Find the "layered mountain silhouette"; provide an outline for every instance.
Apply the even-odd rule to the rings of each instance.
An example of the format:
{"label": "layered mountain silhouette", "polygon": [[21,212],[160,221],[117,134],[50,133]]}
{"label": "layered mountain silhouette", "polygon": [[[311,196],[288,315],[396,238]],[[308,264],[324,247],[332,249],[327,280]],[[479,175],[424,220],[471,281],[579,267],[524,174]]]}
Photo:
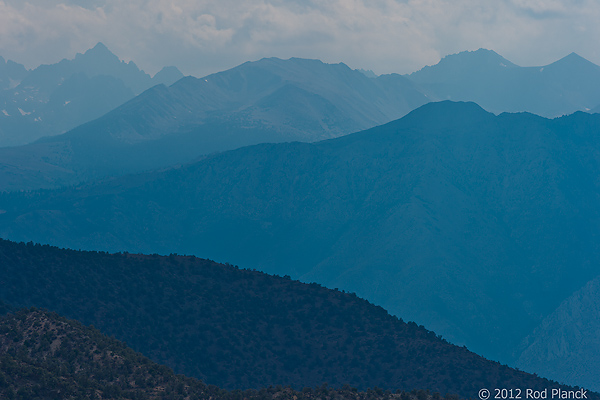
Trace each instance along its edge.
{"label": "layered mountain silhouette", "polygon": [[50,243],[77,249],[193,254],[353,291],[401,317],[422,324],[455,343],[493,359],[513,364],[519,358],[520,343],[567,298],[598,275],[600,216],[596,206],[600,191],[598,184],[600,115],[580,113],[552,120],[525,113],[494,115],[471,103],[430,103],[391,123],[336,139],[313,143],[262,144],[214,155],[183,167],[60,190],[6,195],[1,196],[0,235],[5,238]]}
{"label": "layered mountain silhouette", "polygon": [[[0,150],[0,190],[25,190],[54,187],[186,163],[211,153],[264,142],[313,141],[337,137],[391,121],[432,100],[457,100],[474,101],[493,113],[526,111],[553,118],[579,110],[592,112],[600,102],[600,67],[574,54],[544,67],[519,67],[492,51],[482,49],[448,56],[436,64],[406,76],[394,74],[378,76],[351,69],[343,64],[325,64],[317,60],[271,58],[243,64],[232,69],[198,79],[191,77],[181,80],[171,87],[157,86],[97,119],[58,136],[43,139],[30,145]],[[181,76],[175,68],[164,69],[152,80],[132,63],[125,64],[100,44],[71,61],[65,60],[53,66],[43,66],[30,73],[16,89],[4,92],[18,97],[0,116],[0,129],[8,135],[26,136],[30,127],[39,127],[37,137],[47,128],[57,133],[103,114],[141,90],[163,79],[171,82]],[[37,115],[38,105],[49,112],[43,117]]]}
{"label": "layered mountain silhouette", "polygon": [[[450,392],[470,399],[483,387],[552,389],[559,387],[556,383],[485,360],[463,348],[451,345],[425,329],[390,316],[386,311],[348,293],[326,289],[316,284],[303,284],[285,277],[276,277],[196,258],[171,255],[167,257],[70,251],[47,246],[0,241],[0,297],[18,307],[35,304],[54,310],[87,324],[92,323],[103,332],[125,341],[136,350],[181,372],[227,388],[259,388],[274,384],[291,385],[296,388],[320,386],[324,381],[336,387],[348,384],[362,388],[378,386],[383,389],[425,388],[442,393]],[[21,313],[0,323],[0,349],[11,355],[10,348],[22,348],[30,357],[21,357],[16,361],[50,370],[55,369],[71,371],[69,378],[86,383],[95,378],[104,386],[121,386],[124,392],[146,387],[156,391],[160,387],[175,387],[182,381],[95,331],[40,312]],[[200,385],[187,382],[194,393]],[[129,377],[120,384],[115,375]],[[324,398],[309,390],[304,394]],[[14,371],[10,379],[20,379]]]}
{"label": "layered mountain silhouette", "polygon": [[445,57],[436,65],[426,67],[407,76],[432,98],[442,100],[473,101],[487,110],[495,113],[508,112],[529,112],[548,117],[554,117],[592,109],[600,104],[600,67],[573,53],[549,65],[536,67],[519,67],[491,50],[480,49],[472,52],[463,52]]}
{"label": "layered mountain silhouette", "polygon": [[85,180],[163,167],[196,159],[205,154],[263,142],[310,141],[340,136],[386,122],[399,117],[428,101],[409,80],[399,75],[387,75],[372,79],[341,64],[328,65],[316,60],[293,59],[283,60],[273,58],[243,64],[236,68],[200,79],[188,77],[169,87],[159,85],[96,120],[81,126],[63,135],[45,139],[27,146],[0,150],[0,190],[30,189],[72,184]]}
{"label": "layered mountain silhouette", "polygon": [[183,76],[175,67],[165,68],[152,78],[141,70],[132,62],[126,63],[121,61],[102,44],[98,43],[95,47],[82,54],[77,54],[73,60],[63,60],[56,64],[40,66],[28,72],[22,65],[0,59],[0,146],[13,146],[31,142],[41,137],[61,134],[81,124],[99,117],[156,84],[172,84]]}
{"label": "layered mountain silhouette", "polygon": [[[581,110],[597,113],[600,102],[600,68],[574,53],[548,66],[520,67],[490,50],[459,53],[410,75],[378,75],[316,60],[269,58],[199,79],[184,77],[175,68],[165,68],[152,79],[131,63],[123,63],[101,44],[74,59],[28,71],[21,65],[0,58],[0,145],[12,145],[55,134],[24,146],[0,148],[0,191],[32,190],[88,183],[75,188],[0,196],[0,236],[86,249],[194,254],[354,291],[400,316],[422,323],[452,341],[487,356],[573,384],[593,385],[594,376],[568,364],[595,365],[600,355],[592,335],[597,320],[587,314],[594,295],[585,285],[598,275],[597,213],[598,116],[579,113],[551,120],[527,113],[501,114],[526,111],[551,118]],[[414,108],[437,99],[472,100],[483,106],[445,102],[427,105],[392,123],[337,139],[332,139],[401,117]],[[263,142],[306,142],[258,145],[220,154],[214,153]],[[120,176],[159,168],[163,170],[125,178]]]}

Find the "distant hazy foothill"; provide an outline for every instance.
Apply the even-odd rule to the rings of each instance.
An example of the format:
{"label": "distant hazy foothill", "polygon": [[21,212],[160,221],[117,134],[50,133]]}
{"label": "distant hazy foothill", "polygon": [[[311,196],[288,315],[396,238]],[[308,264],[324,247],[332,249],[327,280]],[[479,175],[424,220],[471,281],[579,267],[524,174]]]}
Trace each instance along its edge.
{"label": "distant hazy foothill", "polygon": [[12,146],[26,144],[44,136],[50,136],[63,133],[81,124],[99,117],[156,84],[171,84],[184,76],[174,67],[166,67],[152,78],[137,67],[133,62],[125,63],[107,49],[101,42],[83,54],[77,54],[73,60],[63,60],[57,64],[43,65],[30,71],[20,64],[0,58],[0,146]]}

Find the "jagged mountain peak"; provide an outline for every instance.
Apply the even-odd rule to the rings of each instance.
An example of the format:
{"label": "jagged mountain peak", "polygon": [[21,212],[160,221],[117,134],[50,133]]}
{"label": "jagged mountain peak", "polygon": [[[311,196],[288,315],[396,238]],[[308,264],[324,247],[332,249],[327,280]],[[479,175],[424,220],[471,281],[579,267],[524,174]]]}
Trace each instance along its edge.
{"label": "jagged mountain peak", "polygon": [[119,58],[106,47],[102,42],[98,42],[94,47],[86,51],[83,54],[81,53],[76,54],[75,60],[84,60],[97,61],[101,60],[105,62],[109,61],[112,62],[120,62]]}
{"label": "jagged mountain peak", "polygon": [[366,70],[361,68],[355,70],[361,73],[369,78],[377,78],[378,75],[373,72],[373,71],[369,69],[370,70]]}
{"label": "jagged mountain peak", "polygon": [[185,76],[183,74],[176,66],[167,66],[162,68],[159,72],[155,74],[152,80],[154,84],[164,84],[168,87]]}
{"label": "jagged mountain peak", "polygon": [[571,52],[571,53],[561,59],[556,62],[558,62],[563,60],[573,62],[573,61],[580,62],[582,61],[589,62],[588,60],[576,53],[575,52]]}
{"label": "jagged mountain peak", "polygon": [[0,72],[5,71],[9,73],[9,74],[18,75],[20,80],[28,71],[23,65],[15,62],[11,60],[8,60],[0,56]]}
{"label": "jagged mountain peak", "polygon": [[102,42],[98,42],[95,46],[87,51],[86,52],[86,53],[93,52],[107,52],[112,54],[106,45],[105,46]]}
{"label": "jagged mountain peak", "polygon": [[591,68],[600,70],[600,66],[597,65],[588,60],[574,52],[573,52],[553,63],[549,64],[546,68],[560,68],[564,69],[583,68]]}
{"label": "jagged mountain peak", "polygon": [[270,57],[268,58],[263,58],[259,60],[244,63],[233,69],[247,67],[258,67],[267,69],[275,67],[279,68],[290,69],[298,68],[299,67],[305,69],[316,69],[341,67],[348,70],[352,70],[347,65],[341,62],[332,64],[324,62],[318,59],[313,59],[294,57],[286,59],[275,57]]}
{"label": "jagged mountain peak", "polygon": [[413,79],[422,76],[427,76],[437,70],[447,70],[457,72],[466,73],[470,70],[477,69],[492,69],[517,67],[518,66],[492,50],[480,48],[474,51],[466,51],[454,54],[448,55],[442,58],[439,63],[431,66],[427,66],[409,75]]}
{"label": "jagged mountain peak", "polygon": [[481,48],[474,51],[466,51],[444,57],[441,62],[445,60],[457,60],[462,62],[466,62],[489,65],[490,66],[494,65],[504,67],[515,67],[516,65],[496,52],[488,49]]}

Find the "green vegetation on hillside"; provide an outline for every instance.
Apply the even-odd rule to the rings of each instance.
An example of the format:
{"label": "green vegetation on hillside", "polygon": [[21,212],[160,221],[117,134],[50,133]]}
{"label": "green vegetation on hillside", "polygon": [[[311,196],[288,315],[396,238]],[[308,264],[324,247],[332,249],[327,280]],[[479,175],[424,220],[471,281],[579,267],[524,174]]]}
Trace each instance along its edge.
{"label": "green vegetation on hillside", "polygon": [[337,388],[345,384],[363,389],[374,387],[393,390],[427,389],[442,393],[452,393],[473,398],[481,387],[548,387],[557,385],[539,378],[484,359],[463,348],[452,345],[414,323],[406,323],[355,295],[291,280],[287,277],[276,277],[192,257],[98,253],[58,249],[54,247],[10,242],[2,240],[0,244],[0,298],[16,307],[31,306],[42,307],[95,326],[105,333],[124,341],[134,349],[176,371],[228,389],[258,388],[281,384],[298,388],[320,386],[324,381]]}
{"label": "green vegetation on hillside", "polygon": [[[323,386],[314,389],[308,388],[298,391],[282,387],[271,387],[258,390],[234,391],[229,392],[212,385],[206,385],[198,380],[175,374],[168,368],[157,364],[132,350],[116,339],[107,337],[92,327],[86,327],[76,321],[68,320],[56,314],[31,308],[20,310],[14,314],[0,318],[0,398],[10,400],[15,399],[40,400],[45,399],[131,399],[135,400],[150,399],[205,399],[232,400],[289,399],[307,400],[311,399],[336,400],[439,400],[442,396],[424,391],[402,392],[393,393],[375,388],[362,393],[348,386],[341,389],[335,389]],[[447,396],[448,399],[457,400],[457,397]]]}

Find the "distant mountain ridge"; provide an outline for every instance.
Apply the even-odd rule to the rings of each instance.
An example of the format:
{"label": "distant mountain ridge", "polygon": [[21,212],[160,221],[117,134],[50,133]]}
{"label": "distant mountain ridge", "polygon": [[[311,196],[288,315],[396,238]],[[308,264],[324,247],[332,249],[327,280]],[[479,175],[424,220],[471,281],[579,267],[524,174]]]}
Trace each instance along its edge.
{"label": "distant mountain ridge", "polygon": [[27,146],[0,150],[0,164],[0,190],[32,189],[77,183],[81,181],[165,167],[194,160],[206,154],[263,142],[310,141],[340,136],[397,118],[428,101],[407,79],[398,75],[387,75],[371,79],[343,64],[326,64],[316,60],[293,59],[285,60],[272,58],[243,64],[235,68],[200,79],[185,77],[170,87],[156,86],[100,118],[59,136],[44,139]]}
{"label": "distant mountain ridge", "polygon": [[[493,51],[482,49],[448,56],[435,65],[405,76],[395,74],[376,76],[353,70],[343,64],[325,64],[318,60],[266,58],[198,79],[189,77],[168,88],[157,86],[95,120],[79,126],[63,135],[46,138],[27,146],[0,150],[0,190],[28,190],[61,186],[186,163],[212,153],[264,142],[302,141],[308,142],[341,136],[391,121],[428,102],[446,99],[477,102],[486,110],[496,113],[525,111],[548,117],[554,117],[580,110],[592,112],[600,103],[600,67],[574,54],[544,67],[519,67]],[[100,44],[74,60],[41,67],[30,74],[52,81],[56,69],[86,68],[95,72],[95,60],[105,60],[109,72],[118,78],[100,75],[89,78],[77,73],[54,92],[47,105],[53,110],[44,118],[37,116],[29,106],[7,108],[0,118],[0,130],[4,114],[8,132],[24,132],[28,129],[16,129],[12,124],[16,121],[41,127],[47,126],[48,117],[65,123],[65,112],[81,115],[80,123],[99,116],[113,107],[96,107],[87,102],[90,96],[77,97],[77,91],[110,93],[109,97],[93,96],[94,101],[111,101],[116,94],[123,93],[118,102],[129,96],[124,93],[148,84],[150,78],[131,63],[123,63]],[[181,75],[175,69],[165,69],[154,77],[172,81]],[[123,86],[123,80],[130,82],[128,87]]]}
{"label": "distant mountain ridge", "polygon": [[573,53],[549,65],[537,67],[519,67],[491,50],[480,49],[472,52],[463,52],[445,57],[436,65],[426,67],[407,76],[433,99],[475,102],[487,110],[498,114],[504,112],[529,112],[551,118],[572,113],[576,111],[589,111],[600,104],[600,67]]}
{"label": "distant mountain ridge", "polygon": [[[253,109],[251,98],[237,98],[239,108],[234,116],[221,109],[220,116],[227,115],[247,125],[263,120],[267,128],[271,125],[293,131],[290,138],[321,133],[321,139],[368,128],[398,118],[427,101],[447,100],[476,102],[489,111],[496,113],[525,111],[548,117],[555,117],[578,111],[589,111],[600,105],[600,67],[573,53],[554,63],[541,67],[519,67],[491,50],[480,49],[472,52],[463,52],[445,57],[437,64],[405,76],[415,84],[412,88],[396,77],[386,93],[359,99],[365,95],[361,90],[347,91],[337,78],[330,81],[312,77],[313,82],[318,82],[327,89],[328,95],[316,85],[311,86],[307,80],[299,88],[324,97],[329,104],[319,104],[323,99],[294,93],[306,98],[299,102],[318,101],[311,107],[325,111],[308,119],[324,128],[315,130],[315,126],[302,126],[307,119],[296,116],[286,122],[288,104],[271,103],[285,114],[284,121],[261,107]],[[10,62],[15,79],[0,76],[0,84],[4,89],[3,113],[0,117],[0,146],[24,144],[43,136],[56,135],[100,116],[152,86],[161,83],[169,85],[183,76],[175,67],[166,67],[152,79],[132,63],[121,62],[103,44],[99,43],[84,54],[78,54],[74,60],[64,60],[52,66],[44,65],[23,76],[24,67]],[[72,84],[71,91],[50,99],[48,94],[72,74],[84,74],[90,81],[79,79],[78,84]],[[344,105],[336,95],[344,98],[355,97],[362,103]],[[114,80],[100,82],[92,78],[109,75]],[[355,70],[372,79],[379,79],[372,72]],[[12,87],[21,82],[20,91],[6,92],[8,86]],[[239,76],[233,79],[261,79],[257,75]],[[288,74],[284,78],[299,84],[298,78]],[[403,93],[399,97],[392,94],[400,89]],[[218,91],[209,95],[218,97],[223,94]],[[226,71],[209,77],[228,75]],[[378,82],[392,83],[390,79],[382,79]],[[193,127],[199,121],[188,121]],[[84,94],[98,92],[98,96]],[[94,96],[103,100],[93,101]],[[255,139],[244,144],[256,143]],[[339,86],[333,90],[332,83]],[[294,73],[304,74],[297,69]],[[280,73],[272,69],[270,73]]]}
{"label": "distant mountain ridge", "polygon": [[151,87],[158,84],[171,84],[184,76],[174,67],[167,67],[152,78],[141,70],[132,62],[126,63],[121,61],[100,42],[95,47],[82,54],[77,54],[73,60],[63,60],[53,65],[42,65],[28,72],[23,66],[10,61],[5,64],[4,59],[0,60],[0,130],[0,146],[13,146],[28,143],[44,136],[57,135],[100,116]]}

